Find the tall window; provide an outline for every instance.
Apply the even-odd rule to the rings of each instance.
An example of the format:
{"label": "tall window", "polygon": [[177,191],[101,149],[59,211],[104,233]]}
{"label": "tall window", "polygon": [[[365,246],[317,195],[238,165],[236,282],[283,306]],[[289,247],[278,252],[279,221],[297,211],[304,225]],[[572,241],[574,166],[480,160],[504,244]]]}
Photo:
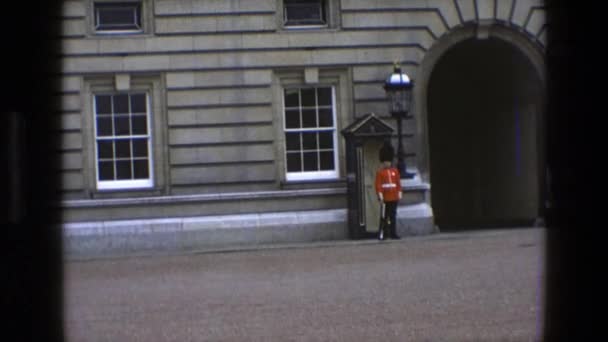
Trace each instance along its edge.
{"label": "tall window", "polygon": [[326,0],[284,0],[284,25],[288,27],[291,26],[315,26],[315,27],[328,25],[328,17],[327,12],[328,10]]}
{"label": "tall window", "polygon": [[286,171],[286,180],[292,180],[334,178],[338,177],[337,158],[337,137],[334,87],[308,87],[306,88],[284,88],[284,120]]}
{"label": "tall window", "polygon": [[153,186],[152,169],[149,101],[147,93],[139,92],[132,93],[104,94],[94,95],[96,158],[97,189],[115,189],[144,188]]}
{"label": "tall window", "polygon": [[142,19],[142,1],[129,1],[115,2],[107,1],[94,1],[94,31],[97,33],[136,33],[143,32]]}

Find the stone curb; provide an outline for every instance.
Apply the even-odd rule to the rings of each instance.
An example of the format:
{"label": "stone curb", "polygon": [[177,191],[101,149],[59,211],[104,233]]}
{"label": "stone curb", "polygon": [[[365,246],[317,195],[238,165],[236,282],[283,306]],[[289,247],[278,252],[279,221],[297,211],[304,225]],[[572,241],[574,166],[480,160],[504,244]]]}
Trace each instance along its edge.
{"label": "stone curb", "polygon": [[357,246],[371,246],[407,243],[414,243],[438,241],[489,238],[511,233],[516,230],[535,230],[544,231],[545,227],[512,227],[484,230],[468,231],[449,233],[440,233],[424,235],[404,237],[399,240],[389,240],[379,241],[375,239],[347,240],[336,240],[309,242],[287,243],[252,244],[228,245],[220,247],[173,251],[156,251],[123,253],[125,254],[115,253],[106,255],[86,256],[76,256],[66,259],[66,261],[75,262],[82,262],[106,259],[115,259],[149,257],[160,257],[175,256],[208,254],[252,252],[282,250],[304,249],[337,247],[339,248]]}

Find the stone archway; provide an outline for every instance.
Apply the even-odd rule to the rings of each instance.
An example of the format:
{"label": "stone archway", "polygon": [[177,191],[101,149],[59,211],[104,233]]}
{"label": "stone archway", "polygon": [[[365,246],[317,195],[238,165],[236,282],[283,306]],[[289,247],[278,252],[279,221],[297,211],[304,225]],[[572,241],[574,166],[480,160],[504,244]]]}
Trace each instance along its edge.
{"label": "stone archway", "polygon": [[494,25],[483,29],[489,34],[480,39],[479,28],[474,26],[460,28],[438,41],[425,58],[420,70],[416,92],[420,117],[418,128],[422,139],[421,174],[431,185],[431,200],[436,223],[440,229],[467,228],[529,224],[538,218],[544,191],[544,131],[544,66],[540,50],[524,36],[508,28]]}

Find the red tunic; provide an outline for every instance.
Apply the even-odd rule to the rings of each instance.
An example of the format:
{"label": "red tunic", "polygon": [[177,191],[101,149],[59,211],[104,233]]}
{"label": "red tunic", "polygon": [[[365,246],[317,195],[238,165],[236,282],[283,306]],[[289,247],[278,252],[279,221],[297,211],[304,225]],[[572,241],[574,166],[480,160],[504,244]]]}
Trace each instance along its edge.
{"label": "red tunic", "polygon": [[384,202],[390,202],[397,201],[401,198],[398,197],[402,190],[400,179],[400,174],[398,169],[394,167],[388,168],[382,168],[378,170],[376,174],[375,187],[378,194],[382,193]]}

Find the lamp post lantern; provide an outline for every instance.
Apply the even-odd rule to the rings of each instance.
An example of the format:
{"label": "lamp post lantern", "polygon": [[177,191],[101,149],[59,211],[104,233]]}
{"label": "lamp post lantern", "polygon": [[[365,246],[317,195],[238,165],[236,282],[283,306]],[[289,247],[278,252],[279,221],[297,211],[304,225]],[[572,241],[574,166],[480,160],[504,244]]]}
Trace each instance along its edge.
{"label": "lamp post lantern", "polygon": [[402,119],[406,117],[410,109],[411,103],[411,96],[413,85],[413,83],[407,74],[403,73],[399,65],[395,63],[393,73],[386,79],[384,87],[388,98],[389,110],[391,116],[397,120],[398,139],[397,156],[397,167],[403,178],[413,178],[415,174],[407,172],[404,157],[402,142]]}

